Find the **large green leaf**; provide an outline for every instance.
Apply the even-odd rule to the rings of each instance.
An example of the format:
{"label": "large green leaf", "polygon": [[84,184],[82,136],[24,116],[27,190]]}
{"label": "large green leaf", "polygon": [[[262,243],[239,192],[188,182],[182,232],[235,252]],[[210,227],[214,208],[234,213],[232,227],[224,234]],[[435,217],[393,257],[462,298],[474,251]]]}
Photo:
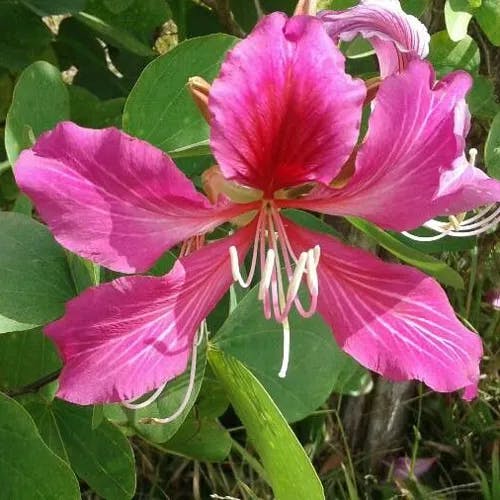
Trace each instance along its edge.
{"label": "large green leaf", "polygon": [[260,456],[277,500],[321,500],[325,498],[322,485],[313,467],[300,443],[275,404],[259,382],[244,365],[233,357],[218,350],[209,350],[209,361],[216,375],[222,383],[229,398],[237,414],[244,425],[250,440]]}
{"label": "large green leaf", "polygon": [[500,113],[498,113],[494,119],[489,132],[485,147],[485,161],[489,175],[500,180]]}
{"label": "large green leaf", "polygon": [[44,324],[62,315],[65,302],[74,295],[74,288],[64,252],[55,241],[46,227],[30,218],[14,213],[0,212],[0,270],[2,277],[0,284],[0,332],[17,331]]}
{"label": "large green leaf", "polygon": [[208,126],[190,97],[186,85],[189,78],[197,75],[211,81],[216,75],[226,51],[233,46],[237,39],[227,35],[216,34],[188,40],[182,43],[166,54],[152,61],[144,70],[129,96],[126,102],[123,119],[123,127],[126,132],[143,139],[174,155],[194,156],[194,151],[198,154],[207,154]]}
{"label": "large green leaf", "polygon": [[500,2],[497,0],[482,0],[480,7],[475,12],[475,16],[481,28],[486,34],[489,40],[496,46],[500,46]]}
{"label": "large green leaf", "polygon": [[444,11],[447,31],[451,40],[457,42],[463,39],[467,34],[468,26],[473,16],[474,9],[470,5],[469,0],[446,0]]}
{"label": "large green leaf", "polygon": [[56,500],[63,499],[67,500],[80,499],[80,492],[78,483],[69,466],[48,448],[42,440],[30,415],[15,401],[1,394],[0,395],[0,465],[1,497],[10,500]]}
{"label": "large green leaf", "polygon": [[226,459],[230,452],[232,444],[231,436],[227,430],[223,428],[219,422],[213,419],[205,417],[198,417],[192,414],[186,420],[177,432],[164,446],[166,451],[182,455],[195,460],[214,462],[220,462]]}
{"label": "large green leaf", "polygon": [[440,78],[453,71],[459,69],[463,69],[474,74],[479,69],[480,57],[480,52],[476,43],[471,37],[467,35],[458,42],[452,41],[446,31],[441,31],[432,35],[430,45],[429,59],[434,65],[438,78]]}
{"label": "large green leaf", "polygon": [[462,277],[453,269],[443,262],[406,245],[391,235],[366,221],[353,217],[346,218],[357,228],[374,239],[377,243],[403,261],[413,266],[418,268],[427,274],[432,276],[442,283],[456,288],[463,289],[464,285]]}
{"label": "large green leaf", "polygon": [[39,61],[25,69],[19,78],[14,90],[13,103],[7,115],[5,134],[5,145],[9,161],[12,166],[22,150],[32,145],[32,140],[37,137],[43,132],[52,128],[60,121],[69,119],[70,115],[69,97],[66,86],[63,82],[59,70],[47,62]]}
{"label": "large green leaf", "polygon": [[286,378],[278,377],[282,358],[282,325],[273,320],[266,320],[261,310],[262,306],[258,299],[258,286],[247,294],[228,318],[217,334],[214,341],[218,348],[242,361],[262,383],[288,421],[294,421],[304,418],[319,407],[326,400],[333,390],[344,393],[353,392],[362,392],[369,382],[371,376],[351,358],[342,352],[336,344],[331,331],[318,314],[310,318],[303,318],[294,310],[290,313],[291,345],[290,362]]}
{"label": "large green leaf", "polygon": [[5,67],[13,71],[19,71],[41,57],[44,52],[49,46],[51,35],[50,31],[40,18],[27,7],[15,1],[4,1],[0,1],[0,67]]}
{"label": "large green leaf", "polygon": [[14,389],[19,389],[38,380],[54,372],[59,369],[61,364],[53,343],[38,330],[11,333],[0,335],[0,389],[6,391]]}
{"label": "large green leaf", "polygon": [[31,401],[26,404],[26,408],[31,414],[37,424],[44,441],[63,459],[69,462],[76,473],[83,480],[100,496],[110,500],[121,500],[133,497],[136,482],[135,473],[134,457],[129,441],[120,430],[108,421],[103,421],[96,430],[92,426],[92,407],[88,407],[73,405],[60,400],[55,400],[51,403],[40,401]]}

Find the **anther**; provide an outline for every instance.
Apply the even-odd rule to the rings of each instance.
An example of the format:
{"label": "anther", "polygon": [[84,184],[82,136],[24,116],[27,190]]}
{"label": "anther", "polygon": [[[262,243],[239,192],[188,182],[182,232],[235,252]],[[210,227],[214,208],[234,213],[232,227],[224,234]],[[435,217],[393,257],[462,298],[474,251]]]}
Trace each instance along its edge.
{"label": "anther", "polygon": [[478,151],[476,148],[473,148],[469,149],[469,161],[472,166],[475,166],[477,157]]}

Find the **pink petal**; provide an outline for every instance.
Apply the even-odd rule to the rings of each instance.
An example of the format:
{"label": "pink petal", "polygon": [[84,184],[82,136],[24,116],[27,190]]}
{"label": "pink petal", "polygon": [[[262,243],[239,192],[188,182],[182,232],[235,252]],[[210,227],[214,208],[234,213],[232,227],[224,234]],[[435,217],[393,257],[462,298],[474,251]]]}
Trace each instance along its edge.
{"label": "pink petal", "polygon": [[233,235],[213,243],[179,260],[169,274],[161,278],[139,276],[121,278],[101,286],[89,289],[68,303],[65,317],[45,327],[45,333],[56,342],[64,361],[64,367],[60,378],[59,397],[77,404],[116,402],[136,398],[180,374],[186,369],[196,329],[225,293],[233,280],[228,255],[229,246],[235,245],[243,259],[249,247],[256,227],[251,224]]}
{"label": "pink petal", "polygon": [[442,174],[438,192],[435,194],[433,202],[433,212],[440,215],[458,214],[478,207],[484,205],[500,202],[500,183],[498,180],[491,178],[479,169],[473,166],[463,157],[456,160],[455,164],[453,169]]}
{"label": "pink petal", "polygon": [[[455,72],[434,86],[434,74],[430,64],[420,61],[413,61],[403,73],[389,77],[383,81],[375,99],[367,136],[356,158],[355,173],[344,188],[335,189],[324,186],[319,187],[306,198],[288,204],[336,215],[351,215],[363,217],[385,228],[399,231],[415,228],[437,215],[465,211],[483,204],[496,201],[498,191],[494,182],[470,183],[470,170],[457,170],[459,160],[464,154],[464,132],[467,128],[463,114],[463,99],[471,84],[471,78],[465,72]],[[447,196],[455,192],[455,197]]]}
{"label": "pink petal", "polygon": [[[394,461],[394,465],[393,474],[396,479],[408,479],[411,468],[411,459],[408,457],[399,457]],[[436,457],[428,457],[424,458],[416,458],[413,468],[413,475],[418,478],[427,472],[433,466],[437,459]]]}
{"label": "pink petal", "polygon": [[361,0],[359,5],[343,11],[322,11],[318,15],[324,22],[327,31],[335,41],[341,40],[350,41],[359,35],[370,40],[377,54],[382,78],[404,69],[412,59],[425,59],[429,50],[430,36],[426,28],[416,17],[406,14],[402,9],[398,0]]}
{"label": "pink petal", "polygon": [[241,212],[241,207],[222,202],[214,207],[204,196],[197,192],[189,179],[180,171],[166,154],[145,142],[131,137],[114,128],[100,130],[86,129],[69,122],[60,124],[53,130],[41,136],[33,148],[23,152],[16,164],[15,175],[20,188],[27,193],[59,242],[71,251],[112,269],[124,272],[145,271],[167,249],[192,235],[209,231],[221,223]]}
{"label": "pink petal", "polygon": [[277,189],[315,180],[328,182],[335,176],[350,153],[357,139],[365,90],[361,81],[351,79],[344,71],[344,58],[326,34],[320,21],[308,16],[296,16],[290,19],[280,13],[274,13],[262,19],[247,39],[239,43],[228,55],[222,67],[220,75],[213,83],[210,94],[209,107],[212,114],[211,146],[223,173],[227,178],[251,187],[262,189],[267,196]]}
{"label": "pink petal", "polygon": [[318,310],[325,320],[331,327],[340,346],[364,366],[394,381],[414,379],[421,380],[435,391],[449,392],[466,387],[470,397],[471,385],[476,387],[479,376],[479,364],[482,353],[481,339],[462,325],[456,317],[443,290],[434,280],[415,269],[403,265],[387,263],[361,250],[349,247],[326,235],[312,232],[289,222],[287,226],[287,233],[296,249],[305,250],[316,244],[322,248],[318,272],[319,280],[319,293]]}

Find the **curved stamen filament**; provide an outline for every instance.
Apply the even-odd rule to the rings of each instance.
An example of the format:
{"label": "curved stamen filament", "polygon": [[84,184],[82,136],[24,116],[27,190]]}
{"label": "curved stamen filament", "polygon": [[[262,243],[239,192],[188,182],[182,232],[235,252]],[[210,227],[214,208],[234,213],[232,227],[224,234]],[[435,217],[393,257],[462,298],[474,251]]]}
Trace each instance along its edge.
{"label": "curved stamen filament", "polygon": [[[290,357],[290,326],[287,318],[294,303],[297,310],[303,317],[311,317],[316,311],[319,290],[317,268],[319,263],[320,253],[319,245],[300,254],[296,254],[288,237],[285,226],[277,210],[272,201],[267,200],[263,202],[259,216],[248,278],[244,281],[240,270],[240,261],[236,247],[230,247],[229,251],[233,278],[245,288],[250,286],[256,271],[257,252],[260,257],[260,281],[258,291],[258,299],[263,302],[264,315],[268,320],[272,317],[283,326],[283,356],[279,376],[285,377]],[[305,281],[311,300],[307,309],[302,306],[298,292]]]}
{"label": "curved stamen filament", "polygon": [[[404,231],[402,234],[413,240],[427,242],[438,240],[446,236],[459,237],[466,237],[478,235],[487,231],[500,223],[500,208],[495,205],[490,205],[476,214],[470,217],[466,218],[458,216],[450,216],[448,222],[431,219],[432,220],[426,222],[423,226],[436,232],[437,234],[429,236],[420,236]],[[492,212],[490,211],[496,209]]]}
{"label": "curved stamen filament", "polygon": [[[178,418],[186,408],[193,393],[195,383],[197,360],[197,349],[204,339],[208,332],[207,328],[206,321],[203,321],[193,339],[191,362],[188,386],[187,390],[181,403],[175,412],[169,416],[164,418],[156,418],[150,417],[141,419],[141,423],[157,423],[164,424],[172,422]],[[140,403],[133,403],[129,401],[123,401],[121,404],[125,407],[132,410],[136,410],[144,408],[156,401],[166,387],[167,383],[164,383],[157,389],[144,401]]]}

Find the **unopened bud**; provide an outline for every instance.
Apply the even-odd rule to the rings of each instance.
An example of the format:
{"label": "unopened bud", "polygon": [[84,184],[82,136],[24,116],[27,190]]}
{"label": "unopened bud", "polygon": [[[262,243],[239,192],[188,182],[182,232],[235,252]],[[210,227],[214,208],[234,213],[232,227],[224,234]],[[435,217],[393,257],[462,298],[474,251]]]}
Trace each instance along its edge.
{"label": "unopened bud", "polygon": [[209,123],[210,121],[210,115],[208,107],[208,98],[210,90],[211,85],[205,80],[201,77],[195,76],[188,79],[188,84],[187,82],[188,89],[193,100],[205,119]]}

